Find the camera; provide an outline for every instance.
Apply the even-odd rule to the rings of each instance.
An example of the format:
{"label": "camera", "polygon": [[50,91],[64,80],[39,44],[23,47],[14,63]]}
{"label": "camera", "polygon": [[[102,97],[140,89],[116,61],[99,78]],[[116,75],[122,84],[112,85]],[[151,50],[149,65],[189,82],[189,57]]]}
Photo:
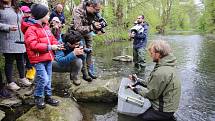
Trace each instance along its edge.
{"label": "camera", "polygon": [[[96,19],[97,19],[96,22],[99,22],[101,27],[98,31],[102,31],[100,32],[105,33],[104,27],[105,28],[107,26],[108,26],[106,21],[99,13],[95,13]],[[95,29],[95,25],[93,23],[93,25]]]}
{"label": "camera", "polygon": [[144,32],[144,27],[143,29],[142,25],[138,24],[134,26],[130,29],[131,34],[136,35],[138,33]]}

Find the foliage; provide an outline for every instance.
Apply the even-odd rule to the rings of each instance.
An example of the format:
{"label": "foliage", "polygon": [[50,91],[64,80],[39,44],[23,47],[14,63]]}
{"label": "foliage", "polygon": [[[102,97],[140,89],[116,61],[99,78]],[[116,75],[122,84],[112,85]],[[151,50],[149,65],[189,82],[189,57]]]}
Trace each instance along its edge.
{"label": "foliage", "polygon": [[200,19],[199,20],[199,29],[201,32],[205,32],[214,34],[215,32],[215,11],[214,13],[215,9],[215,1],[213,0],[205,0],[204,3],[205,8],[204,9],[203,13]]}

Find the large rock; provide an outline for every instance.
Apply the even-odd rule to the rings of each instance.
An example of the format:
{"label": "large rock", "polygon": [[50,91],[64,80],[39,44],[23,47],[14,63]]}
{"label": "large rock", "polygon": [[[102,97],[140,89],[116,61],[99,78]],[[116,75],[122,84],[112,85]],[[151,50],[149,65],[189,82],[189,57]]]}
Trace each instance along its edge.
{"label": "large rock", "polygon": [[0,110],[0,120],[2,120],[5,116],[5,112],[4,112]]}
{"label": "large rock", "polygon": [[72,86],[70,89],[70,91],[77,100],[83,102],[116,102],[117,100],[117,94],[119,86],[120,79],[116,78],[112,78],[114,79],[97,79],[92,81],[94,82],[89,83],[85,81],[82,81],[82,84],[79,86]]}
{"label": "large rock", "polygon": [[60,105],[56,107],[52,106],[51,106],[47,104],[45,109],[41,110],[38,110],[35,106],[32,108],[25,114],[16,120],[17,121],[80,121],[84,118],[83,117],[80,111],[78,106],[75,102],[70,99],[72,98],[67,98],[53,97],[60,101]]}
{"label": "large rock", "polygon": [[70,74],[66,72],[62,73],[57,72],[53,72],[52,81],[52,87],[53,87],[58,90],[70,89],[69,88],[71,87],[71,83],[72,81],[70,79]]}
{"label": "large rock", "polygon": [[133,57],[129,55],[121,55],[123,56],[118,56],[113,58],[112,60],[126,62],[132,62],[133,61]]}

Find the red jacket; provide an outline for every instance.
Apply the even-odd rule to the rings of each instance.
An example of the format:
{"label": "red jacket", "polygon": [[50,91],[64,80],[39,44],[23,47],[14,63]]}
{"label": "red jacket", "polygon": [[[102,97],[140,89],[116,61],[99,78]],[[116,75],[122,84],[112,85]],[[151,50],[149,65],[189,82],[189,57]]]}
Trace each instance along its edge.
{"label": "red jacket", "polygon": [[52,61],[54,59],[54,55],[52,51],[51,49],[50,51],[50,46],[48,48],[48,45],[50,45],[58,44],[57,40],[55,38],[51,32],[49,27],[46,25],[43,26],[37,23],[29,27],[25,33],[25,43],[26,49],[28,56],[29,59],[31,64],[40,63],[38,62]]}
{"label": "red jacket", "polygon": [[21,25],[21,29],[24,35],[27,30],[28,28],[29,27],[35,24],[36,21],[32,18],[28,17],[22,17]]}

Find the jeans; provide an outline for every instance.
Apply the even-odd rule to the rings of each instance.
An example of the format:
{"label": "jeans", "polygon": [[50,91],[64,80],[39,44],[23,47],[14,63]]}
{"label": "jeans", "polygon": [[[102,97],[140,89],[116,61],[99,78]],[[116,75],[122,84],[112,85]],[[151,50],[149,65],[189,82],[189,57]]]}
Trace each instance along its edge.
{"label": "jeans", "polygon": [[24,74],[25,71],[24,66],[24,53],[5,53],[3,54],[5,58],[5,66],[4,68],[7,82],[9,83],[14,82],[13,77],[12,79],[13,73],[13,65],[15,59],[16,61],[16,63],[19,74],[19,78],[23,78],[25,77]]}
{"label": "jeans", "polygon": [[47,96],[51,96],[52,95],[51,84],[52,68],[52,62],[50,61],[45,61],[47,62],[42,62],[35,64],[34,65],[34,66],[36,70],[36,74],[35,83],[36,83],[35,87],[34,96],[41,97]]}
{"label": "jeans", "polygon": [[57,63],[59,62],[54,61],[52,62],[53,68],[53,72],[70,72],[73,77],[77,76],[81,70],[82,66],[82,59],[78,58],[76,59],[69,64],[71,65],[61,65]]}

